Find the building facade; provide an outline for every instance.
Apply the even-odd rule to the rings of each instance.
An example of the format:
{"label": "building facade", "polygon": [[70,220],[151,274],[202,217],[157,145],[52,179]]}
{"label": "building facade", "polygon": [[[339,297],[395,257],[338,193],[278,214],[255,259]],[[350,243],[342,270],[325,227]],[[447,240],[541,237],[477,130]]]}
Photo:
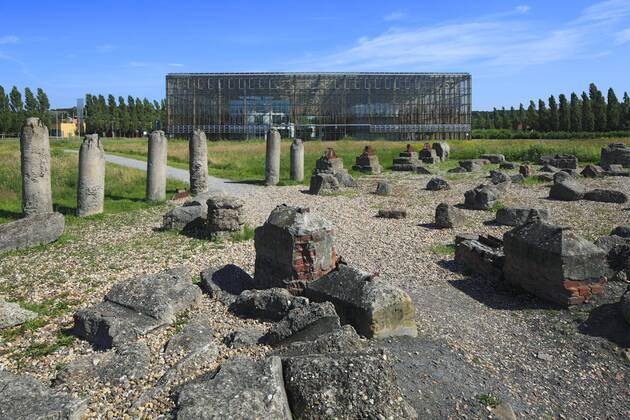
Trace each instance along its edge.
{"label": "building facade", "polygon": [[186,136],[195,128],[202,128],[210,138],[250,138],[263,136],[269,127],[276,127],[286,137],[332,140],[349,136],[357,138],[385,138],[409,140],[467,138],[471,128],[471,75],[465,73],[178,73],[166,75],[167,129],[171,136]]}

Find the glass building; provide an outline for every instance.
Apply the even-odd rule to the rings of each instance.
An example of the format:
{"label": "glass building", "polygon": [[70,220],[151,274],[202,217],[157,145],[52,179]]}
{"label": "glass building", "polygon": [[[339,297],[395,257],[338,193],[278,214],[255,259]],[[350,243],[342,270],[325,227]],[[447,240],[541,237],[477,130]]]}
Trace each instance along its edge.
{"label": "glass building", "polygon": [[202,128],[210,138],[241,138],[262,137],[269,127],[275,127],[286,137],[332,140],[348,136],[362,139],[381,138],[412,140],[466,138],[471,134],[471,75],[466,73],[177,73],[166,75],[167,121],[168,133],[173,136],[186,136],[195,128]]}

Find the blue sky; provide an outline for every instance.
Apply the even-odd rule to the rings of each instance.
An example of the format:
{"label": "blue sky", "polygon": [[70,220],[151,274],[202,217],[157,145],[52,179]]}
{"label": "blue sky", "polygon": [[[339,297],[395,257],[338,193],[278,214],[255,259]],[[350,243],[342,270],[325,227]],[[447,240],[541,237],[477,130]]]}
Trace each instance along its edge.
{"label": "blue sky", "polygon": [[259,71],[444,71],[471,72],[473,79],[473,108],[477,110],[513,105],[557,93],[585,90],[592,80],[602,89],[612,86],[619,95],[630,88],[630,0],[585,1],[581,0],[512,1],[508,0],[410,1],[328,1],[166,1],[46,1],[21,3],[0,0],[0,84],[8,90],[13,85],[45,88],[54,107],[70,106],[87,92],[162,99],[164,95],[165,73],[174,72]]}

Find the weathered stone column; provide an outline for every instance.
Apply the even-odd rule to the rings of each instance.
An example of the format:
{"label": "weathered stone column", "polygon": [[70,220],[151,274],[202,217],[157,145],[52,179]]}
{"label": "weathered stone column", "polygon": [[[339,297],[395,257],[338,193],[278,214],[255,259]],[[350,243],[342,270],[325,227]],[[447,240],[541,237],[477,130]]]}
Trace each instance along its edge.
{"label": "weathered stone column", "polygon": [[20,139],[22,182],[22,209],[24,216],[29,216],[44,213],[49,213],[53,211],[52,200],[50,171],[51,161],[48,129],[37,117],[27,119],[21,130]]}
{"label": "weathered stone column", "polygon": [[79,174],[77,200],[77,216],[87,216],[103,212],[105,178],[105,162],[103,146],[97,134],[86,135],[80,148],[79,157]]}
{"label": "weathered stone column", "polygon": [[294,139],[291,146],[290,173],[290,179],[297,181],[302,181],[304,178],[304,145],[301,139]]}
{"label": "weathered stone column", "polygon": [[265,178],[265,184],[269,186],[278,184],[280,177],[280,167],[281,145],[281,137],[279,131],[275,129],[271,129],[267,132],[266,147],[266,155]]}
{"label": "weathered stone column", "polygon": [[208,173],[207,150],[207,142],[205,134],[203,130],[195,129],[189,142],[189,164],[190,186],[190,191],[193,196],[203,192],[207,191],[208,187],[207,181]]}
{"label": "weathered stone column", "polygon": [[147,170],[146,199],[149,201],[162,201],[166,199],[166,182],[167,152],[168,146],[167,139],[164,132],[160,130],[156,130],[151,133],[149,137],[148,147]]}

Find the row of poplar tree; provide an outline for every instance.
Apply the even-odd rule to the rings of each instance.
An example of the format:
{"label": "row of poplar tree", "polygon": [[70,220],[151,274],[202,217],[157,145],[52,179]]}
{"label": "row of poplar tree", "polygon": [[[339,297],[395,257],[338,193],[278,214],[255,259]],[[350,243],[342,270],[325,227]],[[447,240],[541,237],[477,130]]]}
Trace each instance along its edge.
{"label": "row of poplar tree", "polygon": [[122,95],[116,99],[112,94],[108,95],[106,100],[103,95],[87,94],[85,100],[85,115],[86,131],[92,133],[98,133],[104,136],[117,137],[134,137],[141,136],[145,133],[157,128],[166,129],[161,122],[166,120],[164,100],[160,101],[136,98],[128,95],[126,103]]}
{"label": "row of poplar tree", "polygon": [[50,106],[49,100],[46,94],[41,88],[37,88],[35,93],[28,87],[24,89],[24,97],[17,87],[13,86],[10,92],[7,94],[3,86],[0,85],[0,134],[14,134],[18,133],[26,117],[37,116],[41,118],[45,123],[49,125],[51,121]]}
{"label": "row of poplar tree", "polygon": [[[85,131],[89,133],[98,133],[102,136],[142,136],[143,132],[147,132],[159,127],[164,128],[160,121],[166,121],[164,101],[153,101],[128,96],[126,101],[121,95],[117,99],[111,94],[106,98],[102,95],[95,95],[87,94],[85,98],[84,118],[85,124]],[[50,128],[55,119],[50,109],[50,103],[46,93],[41,88],[37,88],[35,94],[30,88],[26,87],[23,94],[17,87],[13,86],[10,92],[6,93],[4,87],[0,85],[0,134],[17,135],[26,118],[34,116],[38,117]],[[76,107],[68,110],[71,116],[76,116]]]}
{"label": "row of poplar tree", "polygon": [[598,132],[630,130],[630,98],[627,92],[624,93],[623,100],[619,101],[613,89],[609,87],[606,99],[595,84],[591,83],[588,93],[584,92],[579,96],[575,93],[571,93],[570,98],[563,94],[559,94],[558,101],[552,94],[547,103],[540,98],[537,105],[532,100],[526,110],[522,103],[517,110],[513,107],[509,110],[504,109],[485,112],[473,112],[472,119],[473,128],[480,129],[496,129],[529,130],[545,132]]}

